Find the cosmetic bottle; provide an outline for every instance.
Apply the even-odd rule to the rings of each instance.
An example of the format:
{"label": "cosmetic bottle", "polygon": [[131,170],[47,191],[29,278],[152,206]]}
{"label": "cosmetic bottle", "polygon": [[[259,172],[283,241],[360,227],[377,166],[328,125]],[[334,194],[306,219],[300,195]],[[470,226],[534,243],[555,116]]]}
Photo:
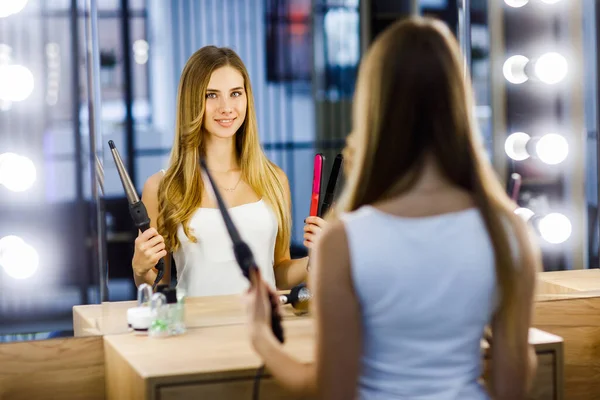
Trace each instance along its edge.
{"label": "cosmetic bottle", "polygon": [[166,301],[166,296],[162,293],[156,293],[152,295],[150,309],[151,309],[152,321],[148,333],[149,337],[158,338],[170,336],[169,325],[169,312],[168,305]]}
{"label": "cosmetic bottle", "polygon": [[146,284],[142,284],[138,287],[137,300],[137,306],[127,310],[127,317],[128,329],[134,333],[143,335],[147,334],[152,321],[151,309],[150,308],[150,302],[152,294],[152,289],[150,285]]}
{"label": "cosmetic bottle", "polygon": [[186,332],[184,306],[184,302],[186,293],[184,289],[180,289],[164,287],[159,289],[165,296],[168,309],[169,319],[169,330],[171,335],[178,335]]}

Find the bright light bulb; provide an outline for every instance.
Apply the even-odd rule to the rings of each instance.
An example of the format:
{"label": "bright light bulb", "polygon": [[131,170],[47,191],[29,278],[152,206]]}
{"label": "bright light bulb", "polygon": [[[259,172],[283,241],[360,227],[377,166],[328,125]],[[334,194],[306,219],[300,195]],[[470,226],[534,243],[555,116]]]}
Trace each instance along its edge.
{"label": "bright light bulb", "polygon": [[509,6],[515,8],[519,8],[525,6],[528,2],[530,0],[504,0],[505,3]]}
{"label": "bright light bulb", "polygon": [[514,210],[514,213],[520,217],[525,221],[527,222],[528,221],[532,218],[535,213],[531,210],[527,208],[523,207],[521,207]]}
{"label": "bright light bulb", "polygon": [[565,160],[568,154],[568,143],[563,136],[556,134],[547,134],[540,138],[535,147],[537,156],[545,163],[552,165],[558,164]]}
{"label": "bright light bulb", "polygon": [[0,0],[0,18],[4,18],[17,13],[21,11],[27,4],[28,0]]}
{"label": "bright light bulb", "polygon": [[527,81],[528,77],[525,72],[525,66],[528,64],[529,60],[528,58],[522,55],[516,55],[511,57],[506,60],[503,66],[503,74],[506,79],[510,82],[514,84],[521,84]]}
{"label": "bright light bulb", "polygon": [[15,192],[21,192],[30,188],[34,183],[36,179],[36,168],[32,161],[28,158],[12,153],[4,153],[0,155],[0,184],[2,184],[8,189]]}
{"label": "bright light bulb", "polygon": [[527,151],[526,146],[530,139],[529,135],[523,132],[515,132],[508,136],[505,142],[505,151],[508,156],[512,159],[517,161],[521,161],[531,157]]}
{"label": "bright light bulb", "polygon": [[34,88],[34,78],[30,70],[23,66],[19,65],[0,65],[0,100],[11,101],[15,102],[24,100],[30,96]]}
{"label": "bright light bulb", "polygon": [[37,270],[39,263],[39,257],[37,251],[18,236],[10,235],[0,239],[0,264],[8,275],[16,279],[25,279],[31,277]]}
{"label": "bright light bulb", "polygon": [[566,77],[568,70],[567,60],[561,55],[554,52],[543,54],[535,63],[534,70],[537,77],[543,82],[547,84],[555,84],[561,81]]}
{"label": "bright light bulb", "polygon": [[571,236],[572,228],[570,221],[565,215],[558,213],[550,213],[542,218],[539,222],[538,228],[543,239],[550,243],[555,244],[563,243],[565,241]]}

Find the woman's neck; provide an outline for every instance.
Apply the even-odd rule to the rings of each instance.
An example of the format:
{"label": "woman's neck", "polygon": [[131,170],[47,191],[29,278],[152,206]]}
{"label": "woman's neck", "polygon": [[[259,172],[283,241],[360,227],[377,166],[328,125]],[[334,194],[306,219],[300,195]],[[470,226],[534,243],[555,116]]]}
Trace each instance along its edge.
{"label": "woman's neck", "polygon": [[411,187],[410,192],[417,192],[415,193],[435,191],[440,189],[449,188],[453,186],[448,180],[441,170],[438,163],[432,155],[426,155],[424,161],[419,177],[412,188]]}
{"label": "woman's neck", "polygon": [[235,142],[235,137],[227,138],[216,138],[208,134],[206,134],[207,139],[205,148],[206,152],[206,160],[208,168],[212,171],[217,172],[228,172],[239,169],[239,163],[237,157]]}

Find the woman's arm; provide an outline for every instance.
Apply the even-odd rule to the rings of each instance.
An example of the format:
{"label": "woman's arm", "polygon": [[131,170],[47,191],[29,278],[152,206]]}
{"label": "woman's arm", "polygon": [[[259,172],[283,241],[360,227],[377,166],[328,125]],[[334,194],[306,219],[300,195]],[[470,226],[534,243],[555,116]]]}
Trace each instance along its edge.
{"label": "woman's arm", "polygon": [[516,348],[511,349],[508,339],[505,334],[506,328],[509,323],[507,315],[500,310],[492,319],[492,331],[493,339],[492,350],[491,381],[489,385],[494,399],[502,400],[507,399],[516,400],[525,399],[537,370],[537,357],[528,339],[531,323],[535,282],[537,271],[541,270],[541,257],[538,248],[534,245],[532,236],[527,228],[521,221],[517,221],[514,229],[519,243],[520,261],[515,267],[520,271],[516,282],[517,288],[516,294],[518,302],[517,309],[517,314],[513,317],[512,326],[517,329],[517,337]]}
{"label": "woman's arm", "polygon": [[[141,274],[136,272],[135,263],[138,258],[143,258],[142,253],[145,247],[151,244],[150,241],[153,235],[156,235],[158,212],[158,188],[163,175],[161,171],[148,178],[144,185],[141,199],[147,211],[148,216],[150,219],[150,226],[154,231],[150,229],[144,233],[140,233],[136,241],[136,247],[132,263],[133,269],[133,273],[136,286],[145,283],[152,285],[157,275],[157,270],[153,268],[146,272]],[[163,258],[165,269],[164,275],[159,284],[169,284],[171,271],[170,252]]]}
{"label": "woman's arm", "polygon": [[316,352],[314,365],[304,365],[288,355],[274,337],[270,328],[270,309],[267,296],[268,287],[261,281],[254,285],[249,294],[250,329],[253,346],[264,361],[271,374],[285,387],[304,394],[317,394],[319,399],[337,400],[354,398],[359,371],[359,363],[361,348],[361,333],[359,305],[353,289],[350,271],[350,262],[346,236],[343,226],[340,222],[334,224],[324,232],[316,247],[313,256],[314,269],[311,269],[314,295],[311,307],[315,315],[316,333]]}

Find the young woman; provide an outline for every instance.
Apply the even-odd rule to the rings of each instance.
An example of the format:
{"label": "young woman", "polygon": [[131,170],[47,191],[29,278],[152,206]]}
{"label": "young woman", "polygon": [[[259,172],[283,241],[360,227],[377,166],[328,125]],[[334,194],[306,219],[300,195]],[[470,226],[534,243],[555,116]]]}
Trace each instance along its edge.
{"label": "young woman", "polygon": [[[307,278],[307,258],[291,260],[289,247],[291,226],[290,190],[285,173],[265,157],[259,142],[252,90],[247,70],[238,55],[230,49],[207,46],[192,55],[185,66],[179,83],[175,138],[168,169],[155,174],[148,179],[143,188],[142,198],[152,222],[152,228],[139,235],[135,242],[135,250],[132,264],[136,284],[152,283],[156,277],[155,265],[160,258],[164,258],[166,271],[161,283],[170,283],[170,252],[176,263],[178,288],[184,288],[189,296],[220,295],[242,293],[248,285],[235,260],[230,239],[219,211],[202,180],[199,165],[199,157],[203,155],[243,238],[250,246],[264,278],[270,286],[285,289],[298,284]],[[305,229],[313,239],[323,225],[323,220],[311,219],[314,226]]]}
{"label": "young woman", "polygon": [[[248,295],[251,342],[273,376],[289,388],[318,394],[318,398],[330,400],[367,399],[523,399],[536,365],[528,339],[536,270],[541,268],[538,250],[524,223],[513,212],[514,208],[487,160],[476,130],[470,82],[465,78],[459,48],[451,32],[441,22],[416,18],[394,24],[376,40],[361,63],[354,105],[354,129],[346,149],[346,170],[350,173],[339,206],[313,250],[310,284],[314,294],[312,306],[316,327],[315,364],[303,365],[287,354],[271,333],[268,288],[257,274]],[[492,349],[492,384],[489,391],[478,381],[481,374],[480,341],[486,326],[490,324],[494,337]]]}

